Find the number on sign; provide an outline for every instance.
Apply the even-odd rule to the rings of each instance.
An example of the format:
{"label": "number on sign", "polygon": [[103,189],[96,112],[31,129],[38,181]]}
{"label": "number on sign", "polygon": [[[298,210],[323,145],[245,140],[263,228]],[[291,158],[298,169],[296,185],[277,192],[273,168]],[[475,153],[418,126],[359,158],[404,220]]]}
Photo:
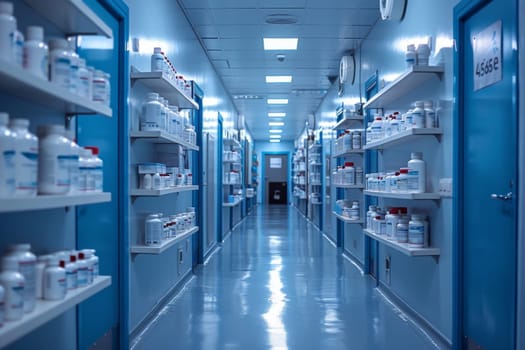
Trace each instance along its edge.
{"label": "number on sign", "polygon": [[482,77],[485,75],[493,72],[499,70],[499,59],[498,57],[494,57],[487,60],[483,59],[480,64],[479,61],[476,66],[476,72],[475,74],[480,77]]}

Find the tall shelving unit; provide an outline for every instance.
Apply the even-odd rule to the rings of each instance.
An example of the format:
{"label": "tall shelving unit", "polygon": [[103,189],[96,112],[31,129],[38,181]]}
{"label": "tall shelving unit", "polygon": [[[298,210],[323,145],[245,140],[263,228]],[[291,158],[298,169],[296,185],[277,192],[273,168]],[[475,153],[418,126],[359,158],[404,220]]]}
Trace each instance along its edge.
{"label": "tall shelving unit", "polygon": [[322,182],[323,172],[322,153],[323,155],[322,147],[322,143],[314,143],[308,147],[307,176],[308,192],[307,190],[308,198],[308,218],[318,226],[321,228],[322,224],[322,215],[323,193],[322,189],[323,185]]}
{"label": "tall shelving unit", "polygon": [[307,176],[306,151],[304,147],[298,147],[295,151],[293,157],[293,170],[292,168],[293,176],[293,188],[294,204],[304,215],[306,212],[307,188]]}
{"label": "tall shelving unit", "polygon": [[223,141],[223,153],[222,157],[223,169],[223,196],[222,200],[223,204],[223,236],[224,238],[242,218],[242,204],[245,199],[244,176],[244,154],[242,144],[236,137],[235,132],[225,131]]}
{"label": "tall shelving unit", "polygon": [[[106,203],[116,200],[110,192],[97,193],[54,195],[39,195],[29,198],[17,197],[0,199],[0,251],[5,252],[6,244],[30,243],[35,254],[49,253],[67,249],[81,249],[94,247],[79,247],[77,239],[78,233],[76,225],[78,219],[76,209],[85,206]],[[81,97],[49,81],[35,77],[14,63],[3,61],[0,67],[0,99],[3,103],[2,112],[9,112],[11,118],[27,118],[30,122],[30,131],[35,135],[37,125],[56,124],[64,124],[69,131],[74,132],[78,116],[97,118],[113,118],[113,111],[111,107]],[[30,15],[34,24],[42,25],[47,35],[48,25],[52,26],[51,31],[58,31],[63,38],[74,38],[79,35],[101,35],[113,39],[113,31],[92,10],[81,1],[71,0],[54,0],[43,2],[36,0],[24,0],[25,5],[20,2],[15,5],[15,14],[19,19],[18,28],[23,31],[27,25],[23,20],[24,15]],[[34,330],[69,312],[76,312],[75,307],[94,295],[109,287],[113,282],[111,276],[99,276],[89,285],[68,292],[63,300],[55,301],[37,299],[35,309],[17,321],[5,321],[0,330],[0,347],[4,347],[16,341],[30,336]],[[39,225],[38,222],[51,218],[55,221],[48,225]],[[100,264],[106,266],[106,262],[101,259]],[[76,333],[75,328],[66,331]],[[29,226],[23,222],[35,223]],[[39,235],[33,235],[36,228]]]}

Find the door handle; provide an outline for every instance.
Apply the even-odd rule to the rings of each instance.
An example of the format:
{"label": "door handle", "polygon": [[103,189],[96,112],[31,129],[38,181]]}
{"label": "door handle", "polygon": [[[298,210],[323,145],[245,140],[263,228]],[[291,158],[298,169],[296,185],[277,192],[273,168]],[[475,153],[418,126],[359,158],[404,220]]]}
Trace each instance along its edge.
{"label": "door handle", "polygon": [[506,195],[500,194],[501,195],[495,194],[491,194],[491,199],[498,200],[511,200],[513,198],[513,194],[512,192],[508,192]]}

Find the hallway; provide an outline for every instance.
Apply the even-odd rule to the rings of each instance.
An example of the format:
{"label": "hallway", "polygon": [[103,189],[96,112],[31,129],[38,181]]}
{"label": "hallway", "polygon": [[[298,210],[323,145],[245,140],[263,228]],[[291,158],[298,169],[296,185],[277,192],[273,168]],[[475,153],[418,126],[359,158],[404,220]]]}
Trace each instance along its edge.
{"label": "hallway", "polygon": [[421,350],[438,348],[428,337],[374,289],[374,281],[360,272],[353,264],[338,253],[336,248],[292,207],[285,206],[259,207],[240,224],[207,263],[196,268],[195,275],[144,332],[132,344],[133,350],[190,349],[194,350],[245,349],[299,349],[303,350],[332,349],[414,349]]}

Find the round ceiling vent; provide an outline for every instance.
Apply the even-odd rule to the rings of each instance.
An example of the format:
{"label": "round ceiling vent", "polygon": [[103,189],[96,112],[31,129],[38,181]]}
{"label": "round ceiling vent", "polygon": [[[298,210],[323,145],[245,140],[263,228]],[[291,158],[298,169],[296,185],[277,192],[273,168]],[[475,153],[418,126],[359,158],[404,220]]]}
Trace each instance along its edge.
{"label": "round ceiling vent", "polygon": [[290,24],[294,24],[298,22],[298,21],[297,17],[291,15],[283,14],[274,14],[266,17],[265,22],[269,24],[277,24],[281,25]]}

